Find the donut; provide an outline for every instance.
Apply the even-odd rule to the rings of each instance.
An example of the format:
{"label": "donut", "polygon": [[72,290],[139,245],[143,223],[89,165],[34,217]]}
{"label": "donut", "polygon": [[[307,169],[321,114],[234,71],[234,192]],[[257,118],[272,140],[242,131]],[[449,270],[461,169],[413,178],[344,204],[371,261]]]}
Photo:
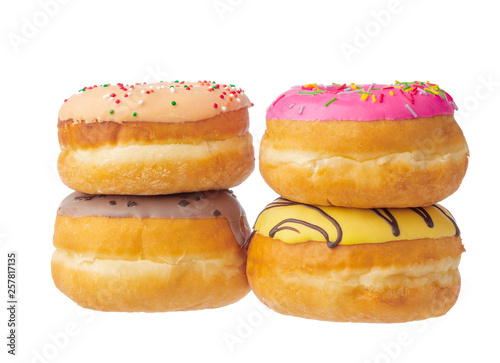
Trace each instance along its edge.
{"label": "donut", "polygon": [[456,106],[450,95],[434,84],[421,82],[397,82],[393,85],[371,84],[367,85],[345,84],[295,86],[278,97],[267,110],[267,129],[261,142],[259,166],[262,176],[272,189],[285,198],[308,204],[362,208],[400,208],[430,206],[442,200],[457,190],[466,172],[469,153],[465,138],[453,115]]}
{"label": "donut", "polygon": [[132,312],[157,312],[216,308],[236,302],[250,292],[245,272],[246,264],[246,249],[244,245],[251,231],[242,208],[231,191],[222,190],[160,196],[91,195],[75,191],[63,200],[57,212],[53,242],[56,249],[53,255],[51,264],[53,281],[58,289],[82,307],[103,311]]}
{"label": "donut", "polygon": [[458,269],[461,255],[464,251],[458,226],[449,211],[437,204],[427,207],[392,209],[385,208],[367,209],[315,206],[293,202],[282,197],[267,206],[257,219],[248,249],[247,276],[253,292],[268,307],[283,314],[306,318],[330,321],[348,322],[393,323],[424,319],[445,314],[456,302],[460,288],[460,275]]}
{"label": "donut", "polygon": [[58,168],[61,179],[66,185],[74,190],[90,194],[158,195],[232,188],[239,184],[249,176],[254,167],[254,154],[251,135],[248,130],[249,124],[248,108],[252,105],[243,91],[235,86],[206,81],[190,82],[175,81],[150,84],[118,85],[103,85],[83,88],[64,102],[59,112],[58,133],[61,152],[58,161]]}

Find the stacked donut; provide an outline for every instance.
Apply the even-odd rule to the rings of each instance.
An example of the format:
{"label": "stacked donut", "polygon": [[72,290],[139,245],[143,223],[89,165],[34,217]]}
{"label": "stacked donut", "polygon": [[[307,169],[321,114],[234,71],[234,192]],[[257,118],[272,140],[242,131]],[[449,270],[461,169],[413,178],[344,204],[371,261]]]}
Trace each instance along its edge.
{"label": "stacked donut", "polygon": [[333,321],[370,322],[404,322],[443,315],[454,305],[460,290],[459,262],[463,247],[458,226],[449,211],[437,203],[457,190],[466,172],[469,152],[463,134],[453,116],[456,106],[451,96],[435,84],[414,81],[383,85],[332,84],[327,86],[312,84],[294,87],[278,97],[267,111],[267,128],[260,147],[260,170],[268,185],[282,196],[267,206],[257,219],[248,250],[247,273],[251,288],[263,303],[280,313],[308,318]]}
{"label": "stacked donut", "polygon": [[63,200],[57,212],[54,237],[55,250],[52,260],[52,275],[56,286],[65,294],[83,307],[105,311],[146,312],[188,310],[220,307],[237,301],[248,293],[249,287],[246,276],[246,251],[243,247],[250,233],[245,214],[233,193],[227,189],[243,182],[254,169],[254,157],[249,125],[248,108],[252,105],[243,91],[235,86],[206,81],[190,82],[103,85],[83,88],[64,102],[59,113],[58,132],[61,149],[58,168],[62,181],[76,191]]}

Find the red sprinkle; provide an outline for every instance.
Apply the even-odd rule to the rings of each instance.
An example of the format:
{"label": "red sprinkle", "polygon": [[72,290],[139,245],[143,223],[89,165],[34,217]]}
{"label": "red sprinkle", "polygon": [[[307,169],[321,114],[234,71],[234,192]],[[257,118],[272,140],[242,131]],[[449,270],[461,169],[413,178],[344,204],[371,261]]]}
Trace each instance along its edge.
{"label": "red sprinkle", "polygon": [[128,94],[124,94],[124,97],[128,97]]}
{"label": "red sprinkle", "polygon": [[116,95],[117,94],[114,93],[110,94],[110,97],[115,97]]}
{"label": "red sprinkle", "polygon": [[384,94],[381,93],[379,96],[379,98],[378,102],[381,103],[383,102]]}
{"label": "red sprinkle", "polygon": [[149,94],[150,94],[150,91],[147,91],[144,93]]}
{"label": "red sprinkle", "polygon": [[218,104],[216,103],[214,103],[213,106],[214,108],[218,108]]}
{"label": "red sprinkle", "polygon": [[404,91],[400,88],[399,89],[399,90],[402,96],[412,104],[414,104],[413,96],[410,93],[409,96],[406,95]]}
{"label": "red sprinkle", "polygon": [[219,97],[222,99],[224,99],[224,95],[221,94]]}
{"label": "red sprinkle", "polygon": [[114,103],[119,104],[120,102],[120,100],[118,99],[114,101],[116,102]]}
{"label": "red sprinkle", "polygon": [[65,99],[64,102],[67,102],[67,99]]}

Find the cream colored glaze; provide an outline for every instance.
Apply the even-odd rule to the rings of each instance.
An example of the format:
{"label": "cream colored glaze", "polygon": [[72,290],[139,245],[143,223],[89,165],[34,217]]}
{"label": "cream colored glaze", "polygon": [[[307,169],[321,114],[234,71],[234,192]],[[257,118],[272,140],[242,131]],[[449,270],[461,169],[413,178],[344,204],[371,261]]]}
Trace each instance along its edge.
{"label": "cream colored glaze", "polygon": [[[69,98],[62,106],[59,112],[59,121],[66,121],[72,120],[76,123],[91,123],[108,121],[121,123],[135,121],[176,123],[197,121],[211,118],[223,112],[234,111],[244,107],[252,106],[251,102],[242,90],[228,85],[213,83],[208,84],[200,81],[183,83],[167,82],[160,82],[151,84],[100,86],[89,89],[81,90]],[[110,96],[115,93],[115,97]],[[174,100],[175,105],[171,105]]]}

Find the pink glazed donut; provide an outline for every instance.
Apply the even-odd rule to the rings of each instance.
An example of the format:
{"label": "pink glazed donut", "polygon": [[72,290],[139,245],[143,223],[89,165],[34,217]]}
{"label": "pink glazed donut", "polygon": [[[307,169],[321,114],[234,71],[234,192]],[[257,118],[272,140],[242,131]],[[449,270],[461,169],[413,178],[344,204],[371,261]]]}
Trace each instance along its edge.
{"label": "pink glazed donut", "polygon": [[427,206],[439,202],[457,190],[466,172],[469,152],[463,133],[453,117],[456,106],[451,96],[435,84],[420,82],[397,82],[392,85],[372,84],[358,85],[354,84],[308,85],[293,87],[278,97],[267,111],[267,128],[260,147],[260,171],[267,183],[283,197],[301,203],[361,208],[401,208]]}

